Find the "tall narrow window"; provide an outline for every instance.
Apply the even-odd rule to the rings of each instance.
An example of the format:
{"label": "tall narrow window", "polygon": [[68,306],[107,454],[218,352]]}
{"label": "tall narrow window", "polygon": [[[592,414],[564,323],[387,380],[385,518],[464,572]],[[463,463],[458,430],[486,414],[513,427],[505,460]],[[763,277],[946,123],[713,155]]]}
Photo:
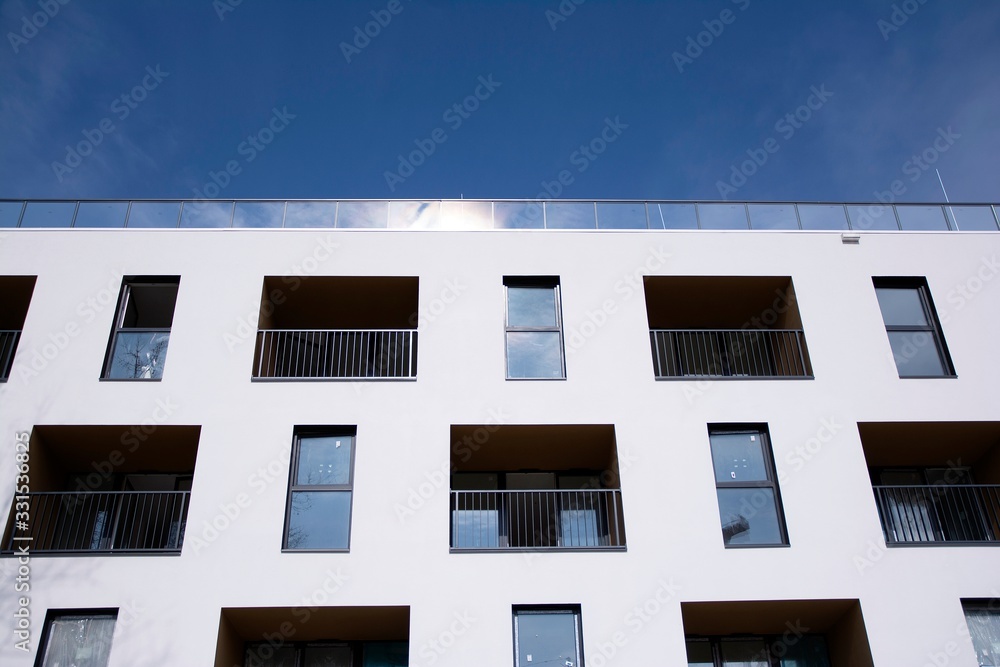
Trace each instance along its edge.
{"label": "tall narrow window", "polygon": [[284,546],[288,550],[349,550],[352,499],[354,435],[353,429],[333,428],[301,430],[296,433],[293,445]]}
{"label": "tall narrow window", "polygon": [[162,377],[179,282],[179,277],[137,277],[124,279],[117,310],[103,376],[107,379],[138,380],[158,380]]}
{"label": "tall narrow window", "polygon": [[946,377],[956,375],[946,347],[925,278],[874,278],[874,286],[886,328],[894,360],[900,377]]}
{"label": "tall narrow window", "polygon": [[558,277],[505,277],[504,282],[506,293],[506,349],[507,379],[565,379],[564,351]]}
{"label": "tall narrow window", "polygon": [[1000,600],[989,600],[978,602],[967,602],[963,604],[966,620],[978,661],[978,665],[982,666],[993,665],[1000,665]]}
{"label": "tall narrow window", "polygon": [[782,545],[787,543],[778,490],[766,429],[762,427],[710,427],[710,438],[724,544],[728,547],[745,546]]}
{"label": "tall narrow window", "polygon": [[117,614],[117,610],[93,610],[89,611],[61,611],[48,613],[41,641],[41,648],[36,663],[38,667],[58,667],[74,665],[81,667],[104,667],[108,664]]}
{"label": "tall narrow window", "polygon": [[579,605],[570,607],[515,607],[513,612],[514,626],[515,667],[528,667],[553,665],[560,667],[579,667],[583,662],[580,611]]}

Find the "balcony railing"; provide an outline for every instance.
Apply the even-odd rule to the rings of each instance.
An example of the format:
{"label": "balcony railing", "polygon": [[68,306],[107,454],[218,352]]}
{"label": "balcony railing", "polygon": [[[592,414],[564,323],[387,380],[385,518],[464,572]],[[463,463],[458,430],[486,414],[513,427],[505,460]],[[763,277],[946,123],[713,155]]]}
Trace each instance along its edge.
{"label": "balcony railing", "polygon": [[4,330],[0,332],[0,382],[6,381],[9,377],[10,372],[12,365],[14,356],[21,332],[18,330]]}
{"label": "balcony railing", "polygon": [[411,379],[417,376],[417,332],[413,330],[259,330],[257,337],[256,354],[253,372],[253,379]]}
{"label": "balcony railing", "polygon": [[987,203],[913,204],[849,203],[598,200],[91,200],[0,200],[0,228],[308,228],[422,230],[544,229],[553,230],[701,230],[914,231],[998,231],[997,205]]}
{"label": "balcony railing", "polygon": [[650,338],[656,379],[695,377],[772,379],[770,378],[811,378],[812,374],[802,330],[769,330],[742,329],[738,330],[650,330]]}
{"label": "balcony railing", "polygon": [[456,551],[509,550],[623,550],[626,545],[621,492],[618,488],[594,490],[484,491],[451,491],[451,548]]}
{"label": "balcony railing", "polygon": [[[31,553],[92,553],[179,552],[183,542],[190,491],[123,491],[119,492],[39,492],[28,494],[28,521],[11,523],[13,528],[4,550],[9,553],[21,545],[27,545]],[[15,509],[21,497],[16,496]]]}
{"label": "balcony railing", "polygon": [[1000,485],[914,485],[910,486],[873,486],[886,542],[890,545],[906,544],[937,545],[1000,543]]}

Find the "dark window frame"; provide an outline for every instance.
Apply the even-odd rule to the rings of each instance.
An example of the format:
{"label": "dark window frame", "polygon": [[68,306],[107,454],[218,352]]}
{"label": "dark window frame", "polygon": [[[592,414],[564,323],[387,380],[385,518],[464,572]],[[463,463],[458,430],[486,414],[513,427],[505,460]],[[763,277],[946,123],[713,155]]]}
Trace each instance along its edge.
{"label": "dark window frame", "polygon": [[922,277],[872,277],[876,298],[880,289],[907,289],[917,293],[928,325],[890,325],[885,322],[885,313],[882,314],[887,335],[893,332],[912,333],[926,333],[933,339],[944,373],[939,375],[903,375],[900,371],[899,364],[895,359],[895,353],[890,344],[890,350],[897,368],[897,373],[901,379],[957,378],[955,368],[945,340],[940,321],[938,317],[926,278]]}
{"label": "dark window frame", "polygon": [[[505,379],[516,381],[535,381],[540,380],[557,381],[566,379],[566,354],[561,299],[561,284],[559,276],[504,276],[503,281],[504,288],[505,364]],[[514,333],[533,333],[558,333],[560,350],[560,375],[556,377],[511,377],[510,372],[510,355],[509,334]],[[511,287],[536,289],[551,288],[554,294],[554,303],[555,325],[551,326],[511,326],[509,319],[509,292]]]}
{"label": "dark window frame", "polygon": [[[306,650],[312,648],[333,648],[346,647],[350,649],[352,667],[363,667],[364,651],[367,645],[372,644],[395,643],[406,644],[409,651],[409,638],[400,640],[345,640],[335,639],[292,642],[283,642],[279,648],[292,648],[295,652],[295,661],[296,665],[304,664]],[[263,641],[245,641],[243,649],[243,667],[251,667],[247,661],[247,653],[255,646],[267,646],[275,649],[273,642]]]}
{"label": "dark window frame", "polygon": [[[716,635],[685,635],[685,646],[694,642],[703,642],[708,644],[711,649],[714,667],[724,667],[721,645],[726,641],[761,641],[765,643],[769,653],[768,657],[769,667],[780,667],[782,655],[778,655],[775,647],[786,643],[783,635],[767,634],[752,634]],[[829,647],[826,635],[822,633],[805,633],[802,637],[822,638],[826,650],[828,663],[829,661]]]}
{"label": "dark window frame", "polygon": [[514,667],[532,667],[528,665],[521,665],[519,661],[519,634],[518,619],[519,615],[569,614],[573,614],[576,650],[578,662],[573,667],[583,667],[585,663],[581,604],[544,604],[542,605],[512,605],[512,642]]}
{"label": "dark window frame", "polygon": [[[111,377],[112,367],[115,357],[119,335],[123,333],[171,333],[174,313],[176,309],[176,301],[179,291],[180,275],[176,276],[127,276],[123,277],[111,332],[100,379],[104,381],[119,382],[155,382],[162,381],[162,377],[165,367],[160,369],[160,376],[147,378],[139,377]],[[174,285],[176,289],[174,297],[174,303],[171,310],[171,325],[167,327],[127,327],[124,323],[133,289],[137,287],[157,287],[167,285]],[[169,348],[169,337],[167,345]]]}
{"label": "dark window frame", "polygon": [[[972,631],[968,626],[968,611],[982,612],[986,612],[995,617],[998,627],[1000,627],[1000,598],[996,599],[984,598],[979,598],[975,599],[962,599],[963,616],[966,620],[966,624],[969,635],[969,641],[972,643],[975,651],[975,643],[972,635]],[[994,658],[1000,656],[988,656]]]}
{"label": "dark window frame", "polygon": [[[89,617],[110,617],[114,619],[116,626],[119,613],[119,608],[93,608],[71,609],[53,609],[49,608],[46,612],[42,631],[39,640],[34,667],[44,667],[45,663],[47,645],[51,631],[52,621],[62,617],[84,616]],[[112,636],[112,647],[113,645],[113,634]]]}
{"label": "dark window frame", "polygon": [[[346,553],[350,551],[353,521],[354,481],[357,434],[356,426],[338,426],[318,427],[312,426],[296,428],[293,434],[285,517],[282,539],[282,552],[289,553]],[[288,534],[291,522],[292,498],[295,492],[315,492],[350,493],[347,521],[347,545],[341,548],[297,548],[288,546]],[[308,485],[296,483],[302,440],[316,437],[350,437],[350,450],[349,483],[341,484]]]}
{"label": "dark window frame", "polygon": [[[761,488],[773,490],[780,542],[767,544],[736,544],[724,543],[724,547],[728,549],[769,548],[786,547],[790,545],[770,438],[767,424],[709,424],[709,452],[712,458],[712,468],[718,497],[718,489],[746,489]],[[713,435],[748,434],[757,435],[760,439],[760,445],[767,479],[762,481],[749,481],[721,482],[717,480],[712,443]]]}

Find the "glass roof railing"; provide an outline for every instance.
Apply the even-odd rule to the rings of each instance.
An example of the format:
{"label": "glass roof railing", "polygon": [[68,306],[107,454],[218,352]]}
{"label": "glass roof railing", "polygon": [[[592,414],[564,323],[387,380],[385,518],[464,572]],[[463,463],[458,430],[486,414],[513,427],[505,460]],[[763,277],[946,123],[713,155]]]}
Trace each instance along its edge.
{"label": "glass roof railing", "polygon": [[65,228],[109,229],[126,228],[242,229],[293,228],[427,230],[786,230],[835,231],[1000,231],[1000,204],[909,204],[786,202],[553,200],[87,200],[0,200],[0,228],[60,229]]}

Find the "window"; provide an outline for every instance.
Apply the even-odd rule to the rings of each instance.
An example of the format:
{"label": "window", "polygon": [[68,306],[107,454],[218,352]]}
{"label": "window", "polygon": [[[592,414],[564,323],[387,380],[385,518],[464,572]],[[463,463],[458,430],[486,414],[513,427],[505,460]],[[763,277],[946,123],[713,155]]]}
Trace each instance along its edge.
{"label": "window", "polygon": [[963,604],[967,623],[978,662],[981,667],[996,665],[1000,665],[1000,600],[989,600],[987,601],[967,602]]}
{"label": "window", "polygon": [[90,610],[86,611],[49,611],[41,639],[41,646],[36,663],[36,667],[104,667],[108,664],[117,614],[117,610]]}
{"label": "window", "polygon": [[513,612],[514,630],[515,667],[553,666],[562,667],[579,667],[582,663],[582,647],[580,609],[578,605],[569,607],[515,607]]}
{"label": "window", "polygon": [[777,484],[765,427],[738,427],[710,428],[710,439],[724,543],[727,547],[748,546],[783,545],[787,544]]}
{"label": "window", "polygon": [[372,641],[286,643],[276,647],[273,642],[261,643],[250,643],[246,645],[244,667],[294,667],[299,664],[308,667],[352,667],[356,665],[363,667],[395,667],[408,665],[409,644],[405,641]]}
{"label": "window", "polygon": [[119,380],[158,380],[162,377],[179,281],[179,277],[139,277],[124,279],[104,370],[103,378]]}
{"label": "window", "polygon": [[794,635],[789,638],[789,632],[784,635],[713,638],[700,638],[688,637],[686,642],[688,667],[795,667],[831,667],[824,637],[817,635]]}
{"label": "window", "polygon": [[354,431],[341,428],[319,430],[313,429],[296,432],[293,444],[284,548],[291,550],[348,550],[349,546],[352,500]]}
{"label": "window", "polygon": [[565,375],[561,313],[558,277],[505,277],[504,282],[506,293],[506,347],[507,379],[564,379]]}
{"label": "window", "polygon": [[925,279],[921,278],[874,278],[876,294],[886,328],[893,356],[900,377],[946,377],[956,375],[945,344]]}

